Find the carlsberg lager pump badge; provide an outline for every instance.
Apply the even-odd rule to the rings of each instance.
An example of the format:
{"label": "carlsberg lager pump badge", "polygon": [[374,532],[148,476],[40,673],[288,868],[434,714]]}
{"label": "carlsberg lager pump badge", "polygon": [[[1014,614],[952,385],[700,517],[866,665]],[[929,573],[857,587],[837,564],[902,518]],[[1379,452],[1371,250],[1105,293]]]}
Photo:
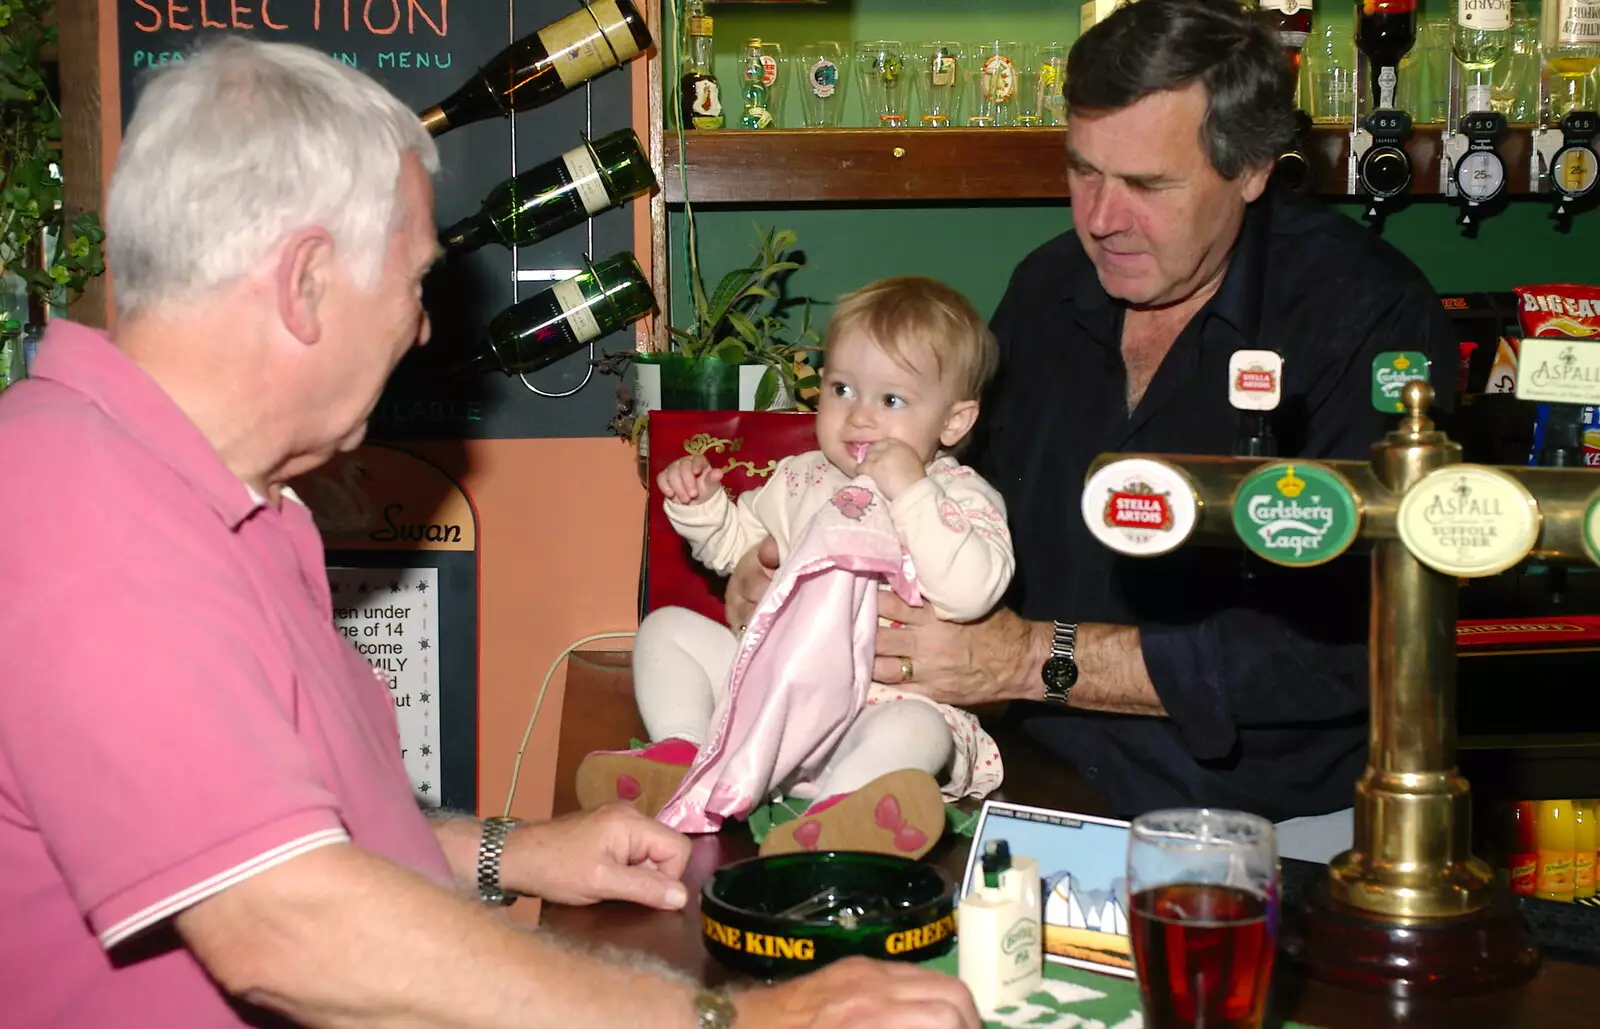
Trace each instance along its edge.
{"label": "carlsberg lager pump badge", "polygon": [[1261,467],[1240,483],[1233,502],[1233,520],[1237,533],[1246,547],[1265,560],[1284,566],[1303,567],[1318,565],[1337,557],[1350,547],[1359,531],[1362,510],[1352,487],[1338,473],[1310,462],[1278,462]]}

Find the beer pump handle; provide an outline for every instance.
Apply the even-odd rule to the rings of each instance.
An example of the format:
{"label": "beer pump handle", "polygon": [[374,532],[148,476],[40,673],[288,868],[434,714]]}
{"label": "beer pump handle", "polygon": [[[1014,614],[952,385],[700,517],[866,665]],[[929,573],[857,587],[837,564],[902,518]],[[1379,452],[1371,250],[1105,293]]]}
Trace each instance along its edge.
{"label": "beer pump handle", "polygon": [[1270,413],[1277,408],[1281,400],[1283,363],[1281,355],[1272,350],[1238,350],[1230,357],[1228,386],[1230,405],[1240,412],[1239,425],[1232,456],[1251,457],[1277,456],[1277,441],[1271,425]]}

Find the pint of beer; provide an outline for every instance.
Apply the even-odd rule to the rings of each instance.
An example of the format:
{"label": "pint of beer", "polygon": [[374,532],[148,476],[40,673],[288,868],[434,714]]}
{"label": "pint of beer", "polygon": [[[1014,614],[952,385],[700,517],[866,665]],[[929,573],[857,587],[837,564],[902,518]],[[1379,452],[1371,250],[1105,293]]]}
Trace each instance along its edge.
{"label": "pint of beer", "polygon": [[1267,820],[1245,813],[1203,809],[1156,811],[1135,819],[1130,836],[1127,889],[1132,900],[1129,927],[1147,1029],[1259,1029],[1264,1015],[1276,947],[1278,867],[1273,826]]}

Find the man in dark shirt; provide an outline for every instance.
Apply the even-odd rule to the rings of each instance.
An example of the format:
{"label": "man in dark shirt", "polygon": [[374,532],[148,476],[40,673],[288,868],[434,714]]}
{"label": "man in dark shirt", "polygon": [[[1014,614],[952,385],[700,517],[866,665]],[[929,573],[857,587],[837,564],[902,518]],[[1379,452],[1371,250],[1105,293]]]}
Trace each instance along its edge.
{"label": "man in dark shirt", "polygon": [[[1105,452],[1230,453],[1240,426],[1226,396],[1228,357],[1239,348],[1276,349],[1285,360],[1283,403],[1273,419],[1281,455],[1363,459],[1389,426],[1369,403],[1371,358],[1384,350],[1421,350],[1432,358],[1436,392],[1448,401],[1454,365],[1450,330],[1437,298],[1419,271],[1399,253],[1339,213],[1268,187],[1269,172],[1290,138],[1291,91],[1283,52],[1275,36],[1229,0],[1142,0],[1119,10],[1082,37],[1068,58],[1069,172],[1075,226],[1021,263],[993,320],[1004,353],[1000,381],[983,407],[978,465],[1006,497],[1019,567],[1011,607],[970,626],[942,623],[885,595],[879,610],[907,627],[880,631],[875,678],[965,706],[1003,700],[1046,701],[1043,667],[1053,654],[1076,663],[1076,684],[1047,704],[1019,705],[1027,732],[1078,768],[1116,811],[1129,816],[1160,806],[1201,804],[1246,809],[1279,820],[1346,809],[1365,760],[1367,725],[1366,563],[1355,555],[1309,571],[1280,569],[1228,550],[1191,546],[1157,559],[1119,557],[1091,537],[1078,511],[1089,462]],[[729,595],[733,622],[763,585],[751,561],[737,573]]]}

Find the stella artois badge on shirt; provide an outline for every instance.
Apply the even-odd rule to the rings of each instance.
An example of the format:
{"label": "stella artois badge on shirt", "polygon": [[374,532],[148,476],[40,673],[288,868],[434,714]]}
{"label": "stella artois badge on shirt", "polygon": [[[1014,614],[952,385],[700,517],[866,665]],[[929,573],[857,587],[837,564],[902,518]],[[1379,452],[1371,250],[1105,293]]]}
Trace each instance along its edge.
{"label": "stella artois badge on shirt", "polygon": [[1283,362],[1281,355],[1270,350],[1242,350],[1232,353],[1229,364],[1229,396],[1231,405],[1236,409],[1254,411],[1272,411],[1278,407],[1281,399]]}
{"label": "stella artois badge on shirt", "polygon": [[1089,477],[1082,498],[1082,514],[1092,534],[1104,545],[1119,553],[1135,556],[1155,556],[1167,553],[1182,545],[1194,531],[1200,506],[1198,491],[1187,475],[1176,467],[1150,458],[1124,458],[1104,465]]}
{"label": "stella artois badge on shirt", "polygon": [[1409,381],[1428,381],[1430,364],[1427,356],[1419,352],[1390,351],[1381,353],[1374,358],[1372,366],[1371,401],[1374,408],[1384,414],[1403,413],[1405,409],[1402,399],[1402,389]]}
{"label": "stella artois badge on shirt", "polygon": [[1276,462],[1262,466],[1241,482],[1233,499],[1233,521],[1237,534],[1247,548],[1268,562],[1295,568],[1321,565],[1345,552],[1357,537],[1362,516],[1361,502],[1351,484],[1335,471],[1310,462]]}
{"label": "stella artois badge on shirt", "polygon": [[1501,470],[1469,464],[1458,464],[1439,468],[1423,477],[1404,495],[1397,510],[1397,531],[1403,543],[1416,559],[1439,573],[1464,577],[1479,577],[1499,574],[1523,560],[1533,548],[1541,530],[1542,518],[1535,498],[1521,482]]}

